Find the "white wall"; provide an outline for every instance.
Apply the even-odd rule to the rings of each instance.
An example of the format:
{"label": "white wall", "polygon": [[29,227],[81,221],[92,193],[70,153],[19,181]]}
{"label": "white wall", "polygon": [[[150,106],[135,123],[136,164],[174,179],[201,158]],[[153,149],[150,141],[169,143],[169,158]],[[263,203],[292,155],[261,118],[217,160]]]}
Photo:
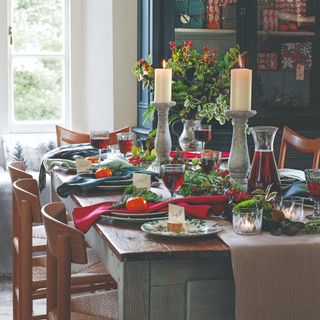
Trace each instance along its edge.
{"label": "white wall", "polygon": [[82,89],[79,93],[83,100],[83,107],[82,118],[77,114],[73,119],[73,128],[84,131],[88,131],[94,128],[112,130],[129,125],[136,125],[137,117],[136,103],[137,99],[136,82],[131,72],[132,66],[137,56],[137,0],[83,0],[82,13]]}
{"label": "white wall", "polygon": [[114,39],[113,43],[114,61],[113,59],[114,89],[114,124],[115,128],[121,128],[129,125],[133,126],[137,124],[137,82],[132,73],[132,68],[134,63],[137,59],[137,18],[138,14],[137,7],[138,7],[137,0],[114,0],[113,5],[113,35]]}
{"label": "white wall", "polygon": [[112,18],[112,0],[84,0],[82,9],[83,27],[83,44],[82,48],[83,76],[83,89],[84,113],[83,113],[86,131],[94,128],[99,129],[106,129],[113,130],[113,67],[112,69],[113,57],[112,45],[113,39]]}

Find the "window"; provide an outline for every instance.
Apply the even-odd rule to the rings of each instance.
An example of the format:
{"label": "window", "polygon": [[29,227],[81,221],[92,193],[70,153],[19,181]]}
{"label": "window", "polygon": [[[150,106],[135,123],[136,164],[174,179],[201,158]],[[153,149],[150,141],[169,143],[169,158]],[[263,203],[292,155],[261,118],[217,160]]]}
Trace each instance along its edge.
{"label": "window", "polygon": [[69,91],[70,84],[69,77],[69,0],[9,0],[7,11],[9,45],[8,50],[8,86],[9,128],[10,132],[27,132],[52,131],[54,124],[59,123],[64,125],[69,123],[70,104]]}

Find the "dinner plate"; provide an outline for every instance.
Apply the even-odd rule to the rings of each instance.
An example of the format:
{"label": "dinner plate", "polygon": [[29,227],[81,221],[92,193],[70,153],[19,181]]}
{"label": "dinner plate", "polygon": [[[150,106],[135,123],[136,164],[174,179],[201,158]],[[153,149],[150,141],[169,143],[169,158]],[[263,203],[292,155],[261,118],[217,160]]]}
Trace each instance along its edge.
{"label": "dinner plate", "polygon": [[191,219],[186,221],[186,231],[178,233],[168,231],[167,226],[167,220],[162,219],[162,220],[147,222],[142,225],[141,228],[144,232],[154,235],[168,237],[179,238],[183,238],[198,237],[216,234],[221,231],[222,228],[216,222],[209,220],[205,220]]}
{"label": "dinner plate", "polygon": [[141,223],[150,222],[156,220],[163,220],[164,218],[164,216],[157,216],[146,218],[140,217],[134,218],[136,217],[120,217],[112,215],[101,215],[99,219],[101,221],[110,221],[110,220],[122,222],[137,223]]}
{"label": "dinner plate", "polygon": [[143,217],[158,216],[162,216],[168,213],[168,211],[155,212],[147,213],[130,213],[116,212],[117,211],[109,213],[113,216],[126,217]]}

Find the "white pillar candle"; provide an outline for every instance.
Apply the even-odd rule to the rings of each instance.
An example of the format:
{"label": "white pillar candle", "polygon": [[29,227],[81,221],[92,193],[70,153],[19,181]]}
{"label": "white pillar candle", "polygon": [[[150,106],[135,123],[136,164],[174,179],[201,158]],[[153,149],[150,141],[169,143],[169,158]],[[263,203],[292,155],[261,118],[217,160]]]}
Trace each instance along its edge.
{"label": "white pillar candle", "polygon": [[232,111],[247,111],[251,110],[252,83],[252,70],[245,68],[240,68],[236,69],[231,69],[231,87],[230,110]]}
{"label": "white pillar candle", "polygon": [[155,69],[155,84],[154,99],[155,103],[167,103],[171,102],[172,86],[172,70],[170,69],[166,69],[165,66],[165,61],[163,61],[163,67],[164,68],[160,69],[161,68]]}

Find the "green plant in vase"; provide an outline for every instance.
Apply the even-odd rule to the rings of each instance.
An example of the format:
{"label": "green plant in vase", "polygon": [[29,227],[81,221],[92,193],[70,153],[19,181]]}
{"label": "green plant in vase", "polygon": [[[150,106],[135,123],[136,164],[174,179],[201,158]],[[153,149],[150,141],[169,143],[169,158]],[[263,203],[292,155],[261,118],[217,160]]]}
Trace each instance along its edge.
{"label": "green plant in vase", "polygon": [[[229,119],[225,112],[229,109],[230,89],[230,82],[231,70],[237,62],[240,53],[238,47],[231,48],[223,55],[218,55],[217,49],[210,50],[206,44],[201,53],[192,47],[192,41],[186,41],[181,45],[174,42],[170,42],[171,56],[167,62],[166,67],[172,69],[172,100],[176,102],[176,106],[171,109],[169,115],[169,122],[172,124],[177,120],[183,119],[185,127],[190,125],[189,130],[185,130],[186,134],[190,134],[194,136],[192,126],[194,121],[201,121],[210,122],[214,119],[222,125]],[[152,93],[154,86],[154,69],[151,63],[150,56],[147,60],[142,59],[135,63],[133,70],[135,76],[142,84],[143,88],[149,88]],[[145,114],[145,122],[153,119],[155,109],[153,105],[150,105]],[[181,146],[183,150],[191,150],[187,147]]]}

